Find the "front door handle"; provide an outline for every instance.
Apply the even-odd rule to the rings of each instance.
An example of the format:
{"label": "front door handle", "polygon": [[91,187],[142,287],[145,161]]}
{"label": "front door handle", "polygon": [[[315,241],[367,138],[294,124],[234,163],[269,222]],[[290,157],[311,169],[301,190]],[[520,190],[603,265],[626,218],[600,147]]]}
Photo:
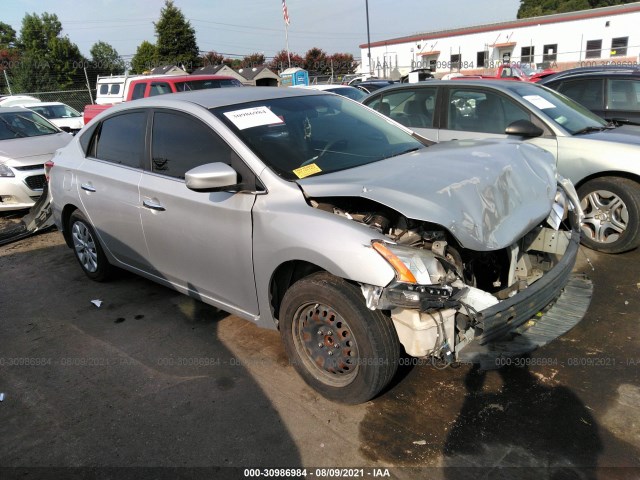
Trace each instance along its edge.
{"label": "front door handle", "polygon": [[158,203],[148,200],[144,200],[143,202],[143,206],[150,209],[160,211],[164,211],[166,210],[164,206],[162,204]]}
{"label": "front door handle", "polygon": [[86,191],[91,192],[96,192],[96,190],[92,185],[88,184],[81,184],[81,188]]}

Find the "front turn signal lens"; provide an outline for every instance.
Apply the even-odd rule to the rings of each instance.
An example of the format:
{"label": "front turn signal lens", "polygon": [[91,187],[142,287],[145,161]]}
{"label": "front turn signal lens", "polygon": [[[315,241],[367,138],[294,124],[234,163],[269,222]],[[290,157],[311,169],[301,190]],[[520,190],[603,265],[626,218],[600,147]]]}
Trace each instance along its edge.
{"label": "front turn signal lens", "polygon": [[372,241],[372,246],[392,267],[396,271],[397,281],[406,283],[417,284],[417,281],[414,275],[401,259],[397,256],[381,241]]}

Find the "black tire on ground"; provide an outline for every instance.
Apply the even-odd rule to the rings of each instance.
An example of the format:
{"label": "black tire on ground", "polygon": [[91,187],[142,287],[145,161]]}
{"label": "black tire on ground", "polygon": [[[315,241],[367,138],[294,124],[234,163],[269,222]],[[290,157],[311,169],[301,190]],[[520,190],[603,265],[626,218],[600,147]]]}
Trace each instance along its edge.
{"label": "black tire on ground", "polygon": [[300,280],[290,287],[284,296],[280,311],[280,331],[286,351],[292,364],[307,383],[326,398],[343,403],[354,404],[365,402],[376,396],[392,379],[397,369],[400,353],[400,345],[392,320],[380,311],[367,309],[360,289],[344,280],[324,272],[318,272]]}
{"label": "black tire on ground", "polygon": [[86,275],[93,280],[100,282],[108,280],[114,268],[109,263],[100,244],[94,229],[86,218],[80,211],[76,210],[71,215],[69,221],[69,230],[71,237],[75,256]]}
{"label": "black tire on ground", "polygon": [[629,179],[618,177],[607,177],[592,180],[584,184],[577,190],[585,216],[582,226],[582,243],[589,248],[606,253],[621,253],[637,247],[640,243],[640,184]]}

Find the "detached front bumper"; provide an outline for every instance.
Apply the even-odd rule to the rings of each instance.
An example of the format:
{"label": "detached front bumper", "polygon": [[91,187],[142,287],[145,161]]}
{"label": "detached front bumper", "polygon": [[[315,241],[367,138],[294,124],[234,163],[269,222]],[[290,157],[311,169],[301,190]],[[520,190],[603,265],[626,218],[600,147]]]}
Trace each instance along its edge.
{"label": "detached front bumper", "polygon": [[573,231],[566,251],[559,263],[536,282],[514,296],[480,312],[475,317],[475,334],[473,340],[456,348],[455,354],[457,361],[480,364],[484,369],[497,368],[499,358],[522,355],[548,343],[570,330],[583,318],[590,304],[593,288],[592,282],[583,275],[572,273],[579,247],[579,233]]}

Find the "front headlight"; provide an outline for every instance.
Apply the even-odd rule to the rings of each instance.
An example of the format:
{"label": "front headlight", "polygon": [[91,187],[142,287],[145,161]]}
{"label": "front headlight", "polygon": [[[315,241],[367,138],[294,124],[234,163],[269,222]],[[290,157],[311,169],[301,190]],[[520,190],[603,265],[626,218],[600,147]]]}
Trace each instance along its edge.
{"label": "front headlight", "polygon": [[12,170],[7,166],[3,164],[0,164],[0,177],[13,177],[15,176]]}
{"label": "front headlight", "polygon": [[442,278],[446,275],[445,269],[439,261],[431,251],[427,250],[387,243],[379,240],[372,240],[372,247],[392,266],[396,273],[396,277],[397,281],[406,283],[422,285],[431,285],[438,284]]}

